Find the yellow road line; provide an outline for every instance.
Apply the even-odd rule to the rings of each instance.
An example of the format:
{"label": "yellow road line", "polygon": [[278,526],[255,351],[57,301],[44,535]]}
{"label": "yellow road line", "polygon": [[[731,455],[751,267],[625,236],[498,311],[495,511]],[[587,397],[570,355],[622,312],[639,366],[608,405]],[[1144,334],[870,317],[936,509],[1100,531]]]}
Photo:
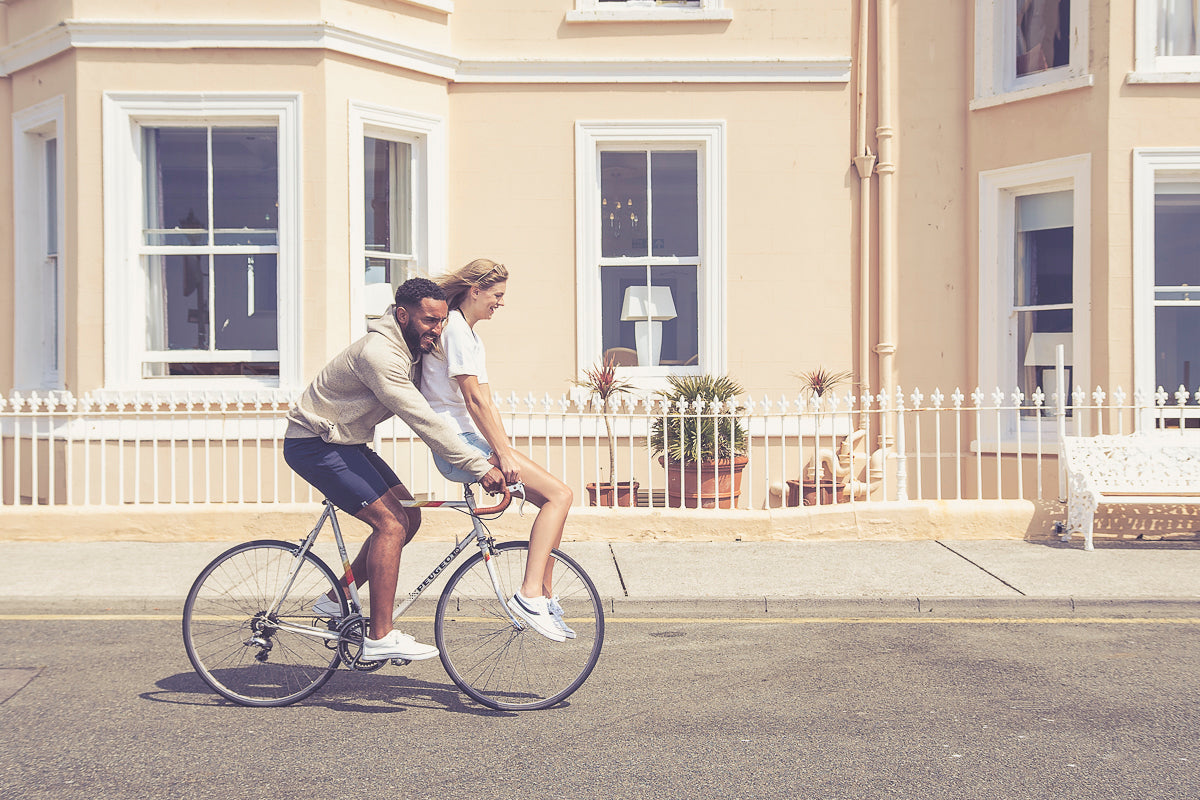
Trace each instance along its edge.
{"label": "yellow road line", "polygon": [[[608,617],[605,624],[661,625],[665,624],[680,625],[822,625],[845,624],[880,625],[921,625],[954,624],[965,625],[1080,624],[1132,625],[1137,624],[1200,625],[1200,618],[1186,617],[968,617],[961,618],[943,617],[798,617],[763,618],[709,617],[703,618],[679,617]],[[176,614],[0,614],[0,621],[181,621],[181,616]],[[236,618],[227,616],[205,615],[192,618],[201,621],[216,621]],[[408,622],[433,622],[433,617],[403,616],[402,620]]]}
{"label": "yellow road line", "polygon": [[181,615],[142,614],[19,614],[5,614],[0,616],[0,621],[149,621],[168,620],[181,621]]}

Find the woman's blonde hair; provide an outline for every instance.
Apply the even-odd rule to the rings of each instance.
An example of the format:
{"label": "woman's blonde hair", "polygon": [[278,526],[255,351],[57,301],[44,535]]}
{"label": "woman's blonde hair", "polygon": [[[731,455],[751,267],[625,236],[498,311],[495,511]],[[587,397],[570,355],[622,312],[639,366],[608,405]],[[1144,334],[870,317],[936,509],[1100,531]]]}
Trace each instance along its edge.
{"label": "woman's blonde hair", "polygon": [[504,265],[485,258],[479,258],[452,272],[439,277],[436,282],[445,292],[449,308],[454,309],[461,306],[470,290],[474,288],[487,289],[494,285],[508,280],[508,271]]}

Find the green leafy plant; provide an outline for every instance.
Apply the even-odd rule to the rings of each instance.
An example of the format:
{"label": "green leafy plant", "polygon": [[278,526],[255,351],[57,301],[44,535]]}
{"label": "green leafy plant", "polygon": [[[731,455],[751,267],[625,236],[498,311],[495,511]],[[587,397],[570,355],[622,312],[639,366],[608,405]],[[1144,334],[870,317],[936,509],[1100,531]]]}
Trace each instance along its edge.
{"label": "green leafy plant", "polygon": [[597,365],[584,371],[584,378],[573,381],[576,385],[586,389],[601,402],[601,411],[606,427],[609,461],[609,481],[615,483],[615,443],[610,416],[610,401],[615,395],[632,392],[633,384],[617,375],[617,363],[612,358],[607,358]]}
{"label": "green leafy plant", "polygon": [[[736,408],[731,410],[728,405],[743,393],[742,387],[734,380],[726,376],[668,376],[670,388],[657,393],[666,403],[665,413],[653,422],[649,444],[652,452],[675,462],[724,461],[746,453],[748,445],[747,433]],[[710,404],[715,401],[725,404],[719,413],[713,411]],[[693,403],[701,400],[704,404],[697,414]],[[681,400],[686,404],[680,409]]]}
{"label": "green leafy plant", "polygon": [[832,394],[838,387],[850,383],[853,379],[853,372],[848,370],[844,371],[831,371],[821,367],[796,374],[801,379],[801,390],[811,396],[821,397],[827,394]]}

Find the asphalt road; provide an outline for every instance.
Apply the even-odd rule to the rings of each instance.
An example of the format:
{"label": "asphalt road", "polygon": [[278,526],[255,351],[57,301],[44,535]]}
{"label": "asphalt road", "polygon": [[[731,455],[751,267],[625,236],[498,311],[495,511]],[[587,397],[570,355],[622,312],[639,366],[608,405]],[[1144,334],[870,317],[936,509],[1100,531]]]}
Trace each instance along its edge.
{"label": "asphalt road", "polygon": [[[0,618],[0,795],[4,800],[188,798],[530,798],[796,798],[803,800],[1098,798],[1195,800],[1200,790],[1200,606],[1108,608],[1102,617],[1062,619],[1010,610],[999,618],[776,616],[753,619],[702,619],[693,615],[612,618],[600,664],[587,684],[559,709],[514,714],[476,708],[457,691],[436,660],[370,674],[338,673],[320,693],[298,705],[280,709],[244,709],[218,700],[189,669],[175,618],[70,619]],[[430,622],[416,622],[414,633],[430,636]]]}

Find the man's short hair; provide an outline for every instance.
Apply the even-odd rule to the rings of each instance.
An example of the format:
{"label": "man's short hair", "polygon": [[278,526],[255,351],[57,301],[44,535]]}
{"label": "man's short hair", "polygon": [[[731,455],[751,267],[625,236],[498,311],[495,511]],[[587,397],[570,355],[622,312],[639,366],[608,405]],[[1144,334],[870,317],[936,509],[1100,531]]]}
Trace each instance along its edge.
{"label": "man's short hair", "polygon": [[446,296],[442,288],[431,280],[417,277],[407,280],[397,289],[395,297],[395,304],[411,311],[419,306],[424,299],[445,300]]}

